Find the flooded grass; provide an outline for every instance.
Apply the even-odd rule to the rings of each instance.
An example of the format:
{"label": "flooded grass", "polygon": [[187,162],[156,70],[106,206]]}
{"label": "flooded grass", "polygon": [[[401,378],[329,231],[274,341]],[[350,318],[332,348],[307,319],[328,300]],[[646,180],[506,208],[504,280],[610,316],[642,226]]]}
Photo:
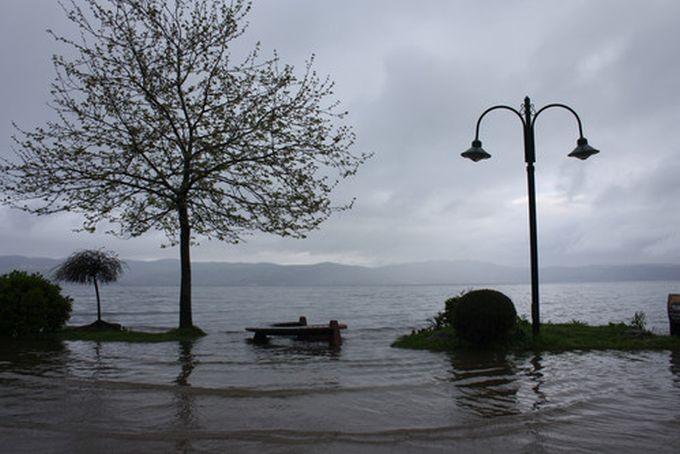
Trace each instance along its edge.
{"label": "flooded grass", "polygon": [[126,342],[147,343],[191,340],[207,335],[204,331],[197,327],[193,327],[186,329],[174,329],[163,332],[147,332],[128,330],[80,330],[72,328],[65,328],[58,334],[58,338],[62,340],[79,341],[118,342]]}
{"label": "flooded grass", "polygon": [[[664,350],[680,349],[680,338],[666,335],[657,335],[650,332],[637,330],[623,323],[593,326],[577,321],[559,324],[555,323],[546,323],[541,325],[540,333],[535,339],[531,333],[531,326],[527,321],[521,321],[514,335],[504,344],[487,345],[488,348],[502,348],[517,351],[547,351],[594,350]],[[399,348],[418,349],[436,351],[449,351],[473,346],[458,338],[453,328],[445,327],[440,329],[428,328],[398,338],[392,345]]]}

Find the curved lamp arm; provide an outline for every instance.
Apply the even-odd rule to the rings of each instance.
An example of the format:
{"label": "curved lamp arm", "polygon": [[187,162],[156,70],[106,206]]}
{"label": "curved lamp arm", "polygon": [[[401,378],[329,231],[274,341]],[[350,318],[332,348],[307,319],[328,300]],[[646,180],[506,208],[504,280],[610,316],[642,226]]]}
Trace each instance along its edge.
{"label": "curved lamp arm", "polygon": [[565,109],[572,113],[576,119],[578,124],[579,136],[582,140],[583,136],[582,124],[580,118],[576,112],[570,107],[564,104],[557,103],[553,103],[545,106],[540,109],[535,113],[531,122],[531,127],[533,128],[537,118],[541,112],[550,108],[557,107]]}
{"label": "curved lamp arm", "polygon": [[[482,120],[485,115],[494,110],[501,109],[509,110],[517,115],[522,123],[522,124],[526,126],[523,118],[519,111],[509,106],[505,105],[498,105],[491,107],[486,110],[482,113],[478,119],[476,126],[475,139],[477,142],[479,139],[479,135],[480,125]],[[580,126],[580,120],[579,123]]]}

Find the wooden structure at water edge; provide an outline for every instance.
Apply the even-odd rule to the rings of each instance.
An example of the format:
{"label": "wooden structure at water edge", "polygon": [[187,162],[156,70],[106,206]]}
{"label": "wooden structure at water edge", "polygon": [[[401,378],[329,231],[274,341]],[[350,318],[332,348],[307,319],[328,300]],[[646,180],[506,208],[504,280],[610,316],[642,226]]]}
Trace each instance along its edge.
{"label": "wooden structure at water edge", "polygon": [[254,343],[264,343],[268,342],[268,336],[285,336],[294,337],[299,340],[312,341],[328,341],[330,346],[337,347],[342,345],[341,330],[346,329],[347,325],[343,324],[339,324],[337,320],[332,320],[326,325],[308,325],[306,317],[301,316],[298,322],[288,322],[271,324],[265,327],[247,327],[245,331],[254,332]]}

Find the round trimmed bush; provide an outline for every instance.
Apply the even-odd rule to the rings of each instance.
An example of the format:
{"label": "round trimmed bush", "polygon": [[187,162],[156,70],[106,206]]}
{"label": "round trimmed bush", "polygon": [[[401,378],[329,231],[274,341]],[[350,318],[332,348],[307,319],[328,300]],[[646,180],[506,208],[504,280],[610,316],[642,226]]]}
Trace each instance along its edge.
{"label": "round trimmed bush", "polygon": [[482,344],[506,339],[513,332],[516,325],[517,315],[514,305],[509,297],[500,292],[489,289],[469,291],[450,304],[450,310],[453,326],[460,337],[474,343]]}
{"label": "round trimmed bush", "polygon": [[61,288],[37,273],[28,275],[25,271],[16,271],[0,276],[0,336],[23,337],[38,337],[58,331],[70,317],[72,302],[70,298],[61,295]]}

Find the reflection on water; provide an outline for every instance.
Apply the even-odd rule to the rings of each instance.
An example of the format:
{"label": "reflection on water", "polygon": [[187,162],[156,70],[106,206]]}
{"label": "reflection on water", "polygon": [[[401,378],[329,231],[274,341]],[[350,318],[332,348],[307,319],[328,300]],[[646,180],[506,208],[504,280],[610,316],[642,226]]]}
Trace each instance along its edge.
{"label": "reflection on water", "polygon": [[92,379],[100,379],[104,376],[106,368],[107,359],[102,357],[102,342],[91,342],[94,353],[94,361],[92,373]]}
{"label": "reflection on water", "polygon": [[670,354],[670,370],[673,375],[674,383],[676,387],[680,388],[680,350],[673,350]]}
{"label": "reflection on water", "polygon": [[527,371],[527,375],[530,379],[532,383],[531,388],[536,397],[536,399],[532,405],[532,410],[539,410],[547,401],[546,395],[541,389],[544,383],[544,375],[542,371],[543,367],[542,362],[542,357],[539,355],[534,355],[529,361],[531,368]]}
{"label": "reflection on water", "polygon": [[[197,423],[194,412],[194,396],[190,393],[184,392],[181,388],[175,393],[174,397],[176,408],[176,418],[177,432],[181,433],[196,429]],[[179,351],[178,362],[180,370],[175,382],[180,387],[186,387],[191,386],[189,379],[192,372],[197,365],[197,361],[192,351],[194,343],[194,341],[181,341],[178,343]],[[191,441],[189,437],[179,437],[176,442],[175,451],[179,453],[187,453],[191,451]]]}
{"label": "reflection on water", "polygon": [[[195,320],[209,335],[193,342],[136,343],[56,342],[34,343],[0,342],[0,452],[315,452],[334,453],[451,452],[677,452],[680,440],[680,351],[634,352],[604,351],[532,354],[481,352],[434,353],[390,348],[392,341],[440,309],[443,296],[458,293],[450,287],[404,287],[396,288],[241,289],[197,288]],[[561,319],[611,317],[612,306],[597,306],[597,301],[624,303],[626,318],[636,310],[649,310],[638,302],[653,301],[663,284],[655,283],[638,291],[637,285],[598,285],[595,297],[587,286],[546,286],[546,314]],[[115,294],[108,305],[115,320],[129,326],[173,326],[176,322],[175,290],[110,287]],[[243,327],[289,319],[303,313],[312,321],[338,319],[348,324],[341,350],[329,349],[326,342],[311,343],[279,338],[264,346],[253,345]],[[74,322],[91,320],[92,301],[76,298]],[[652,321],[666,314],[648,311]],[[584,317],[580,311],[587,306],[593,313]],[[129,304],[142,298],[149,304]],[[658,300],[664,309],[665,296]]]}
{"label": "reflection on water", "polygon": [[7,375],[5,373],[34,376],[42,376],[57,375],[67,366],[68,354],[68,350],[63,341],[55,340],[45,340],[29,341],[6,339],[0,339],[0,380]]}
{"label": "reflection on water", "polygon": [[325,341],[309,341],[295,340],[284,338],[277,338],[274,342],[270,341],[266,343],[257,343],[250,339],[246,341],[251,347],[253,352],[261,358],[272,359],[280,358],[285,360],[294,359],[304,359],[313,360],[317,358],[341,359],[342,346],[331,346]]}
{"label": "reflection on water", "polygon": [[505,352],[483,351],[460,351],[451,354],[450,359],[452,367],[452,381],[458,390],[456,397],[458,405],[470,409],[476,414],[487,417],[515,414],[519,412],[517,394],[519,387],[516,374],[516,367],[512,358]]}
{"label": "reflection on water", "polygon": [[188,380],[197,363],[196,359],[192,352],[194,341],[190,340],[179,341],[179,354],[178,363],[180,366],[180,372],[174,382],[181,386],[191,386]]}

